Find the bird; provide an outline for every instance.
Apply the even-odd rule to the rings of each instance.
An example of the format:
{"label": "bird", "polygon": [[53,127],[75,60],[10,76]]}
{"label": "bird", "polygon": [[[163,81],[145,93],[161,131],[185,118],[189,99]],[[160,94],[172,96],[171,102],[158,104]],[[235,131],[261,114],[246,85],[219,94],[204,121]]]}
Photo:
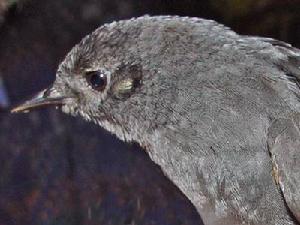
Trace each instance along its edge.
{"label": "bird", "polygon": [[58,67],[55,80],[51,86],[39,92],[36,96],[13,109],[12,112],[27,112],[38,107],[52,105],[61,108],[63,112],[94,122],[126,142],[134,142],[140,145],[154,162],[159,165],[164,174],[176,185],[195,207],[206,225],[241,224],[268,225],[297,225],[300,220],[300,72],[300,50],[287,43],[270,38],[242,35],[215,21],[193,17],[167,16],[143,16],[135,18],[112,22],[103,25],[82,39],[80,43],[75,45]]}

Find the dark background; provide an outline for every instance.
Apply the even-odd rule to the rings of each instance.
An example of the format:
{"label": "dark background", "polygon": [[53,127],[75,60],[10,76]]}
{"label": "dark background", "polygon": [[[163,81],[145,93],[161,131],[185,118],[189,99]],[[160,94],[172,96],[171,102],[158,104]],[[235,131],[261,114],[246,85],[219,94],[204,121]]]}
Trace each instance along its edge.
{"label": "dark background", "polygon": [[[0,225],[24,224],[55,225],[103,224],[107,225],[120,224],[149,224],[157,225],[180,224],[193,225],[200,224],[199,216],[189,202],[172,183],[165,178],[160,170],[139,147],[132,144],[124,144],[100,128],[79,118],[73,118],[53,109],[44,109],[27,114],[10,114],[7,109],[0,109]],[[0,0],[0,73],[5,83],[12,105],[16,104],[48,85],[55,79],[55,72],[58,64],[74,44],[87,34],[105,22],[147,14],[154,15],[162,14],[203,17],[216,20],[229,26],[240,33],[273,37],[300,47],[300,0],[259,0],[255,1],[245,0],[213,0],[207,1],[193,0],[152,0],[129,0],[125,1],[111,0],[43,0]]]}

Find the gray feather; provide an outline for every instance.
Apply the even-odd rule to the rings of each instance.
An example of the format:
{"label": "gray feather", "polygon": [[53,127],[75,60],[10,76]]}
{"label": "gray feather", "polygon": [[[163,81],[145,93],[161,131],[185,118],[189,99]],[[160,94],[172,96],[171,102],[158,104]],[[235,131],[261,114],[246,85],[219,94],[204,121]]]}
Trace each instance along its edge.
{"label": "gray feather", "polygon": [[[125,141],[135,141],[145,148],[154,162],[160,165],[165,174],[176,184],[195,206],[207,225],[226,224],[249,224],[280,225],[297,224],[295,217],[300,221],[299,162],[300,143],[299,126],[300,104],[299,100],[300,58],[300,51],[285,43],[270,39],[256,37],[242,36],[215,22],[196,18],[166,17],[143,17],[104,25],[88,36],[71,51],[59,68],[54,86],[58,90],[76,92],[79,97],[76,102],[70,102],[63,107],[64,111],[80,115],[99,124]],[[113,83],[128,76],[128,72],[133,65],[141,74],[142,86],[126,98],[119,99],[113,97]],[[99,68],[109,71],[111,75],[111,81],[105,93],[97,93],[85,84],[84,71]],[[274,178],[274,162],[278,167],[275,173],[279,180]]]}

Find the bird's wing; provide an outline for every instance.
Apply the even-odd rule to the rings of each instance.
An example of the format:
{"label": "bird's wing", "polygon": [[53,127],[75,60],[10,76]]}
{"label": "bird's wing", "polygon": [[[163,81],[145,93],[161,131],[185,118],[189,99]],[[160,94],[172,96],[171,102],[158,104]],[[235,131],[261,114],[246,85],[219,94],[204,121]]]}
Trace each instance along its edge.
{"label": "bird's wing", "polygon": [[269,149],[272,159],[273,169],[272,173],[276,182],[280,187],[284,198],[287,205],[296,218],[300,221],[300,153],[300,116],[298,113],[294,118],[284,119],[278,119],[273,122],[269,129],[268,141],[268,145]]}
{"label": "bird's wing", "polygon": [[[268,146],[272,158],[273,168],[273,175],[278,185],[279,185],[285,201],[290,210],[299,222],[300,220],[300,112],[298,111],[292,114],[291,118],[276,119],[269,128],[268,137]],[[275,57],[271,60],[279,69],[283,71],[287,79],[288,88],[293,92],[296,97],[295,104],[299,104],[300,100],[300,50],[284,42],[268,38],[256,38],[265,43],[270,44],[270,48],[276,52]]]}
{"label": "bird's wing", "polygon": [[247,36],[244,36],[239,40],[240,48],[245,47],[247,54],[251,54],[255,57],[267,62],[279,71],[277,73],[264,75],[268,80],[268,84],[274,89],[281,99],[283,99],[290,107],[290,112],[286,118],[278,118],[273,121],[268,130],[268,147],[270,155],[272,158],[273,171],[272,172],[274,178],[281,191],[282,195],[287,206],[297,220],[300,221],[300,50],[284,42],[269,38]]}

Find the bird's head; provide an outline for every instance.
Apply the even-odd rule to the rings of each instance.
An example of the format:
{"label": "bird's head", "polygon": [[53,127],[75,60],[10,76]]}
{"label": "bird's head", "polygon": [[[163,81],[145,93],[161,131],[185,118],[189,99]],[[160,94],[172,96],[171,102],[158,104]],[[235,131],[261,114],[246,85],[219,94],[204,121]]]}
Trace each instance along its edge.
{"label": "bird's head", "polygon": [[[147,113],[147,109],[154,98],[151,98],[155,91],[150,91],[156,79],[152,79],[154,72],[143,67],[140,56],[144,53],[139,53],[139,39],[141,34],[139,30],[138,25],[134,26],[129,25],[125,22],[120,22],[113,24],[105,25],[86,37],[77,45],[71,50],[59,67],[56,74],[56,79],[52,85],[21,105],[13,109],[12,112],[20,112],[29,111],[34,108],[46,105],[51,105],[60,106],[63,112],[84,117],[85,119],[93,121],[111,131],[123,139],[132,139],[132,130],[137,131],[138,127],[142,126],[146,127],[150,120],[145,118]],[[139,120],[143,125],[137,123]]]}

